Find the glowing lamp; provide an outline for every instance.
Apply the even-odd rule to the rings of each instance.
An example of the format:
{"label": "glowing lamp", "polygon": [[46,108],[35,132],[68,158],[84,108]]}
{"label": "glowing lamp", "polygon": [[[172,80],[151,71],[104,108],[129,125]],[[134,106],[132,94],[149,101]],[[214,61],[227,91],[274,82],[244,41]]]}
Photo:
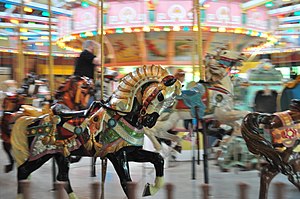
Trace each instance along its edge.
{"label": "glowing lamp", "polygon": [[90,6],[89,5],[87,2],[83,1],[82,0],[81,6],[86,8]]}
{"label": "glowing lamp", "polygon": [[273,2],[271,0],[269,3],[268,1],[265,5],[265,7],[270,8],[274,6]]}
{"label": "glowing lamp", "polygon": [[27,12],[31,12],[29,13],[33,12],[33,9],[29,7],[24,7],[24,11]]}

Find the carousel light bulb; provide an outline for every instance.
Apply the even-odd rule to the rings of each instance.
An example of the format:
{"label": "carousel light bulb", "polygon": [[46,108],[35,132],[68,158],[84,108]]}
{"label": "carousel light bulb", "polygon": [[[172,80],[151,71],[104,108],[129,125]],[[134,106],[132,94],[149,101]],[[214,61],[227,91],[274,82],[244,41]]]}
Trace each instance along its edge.
{"label": "carousel light bulb", "polygon": [[87,2],[83,1],[82,0],[81,6],[86,8],[90,6],[89,5]]}
{"label": "carousel light bulb", "polygon": [[24,7],[24,11],[27,12],[31,12],[29,13],[33,12],[33,9],[29,7]]}

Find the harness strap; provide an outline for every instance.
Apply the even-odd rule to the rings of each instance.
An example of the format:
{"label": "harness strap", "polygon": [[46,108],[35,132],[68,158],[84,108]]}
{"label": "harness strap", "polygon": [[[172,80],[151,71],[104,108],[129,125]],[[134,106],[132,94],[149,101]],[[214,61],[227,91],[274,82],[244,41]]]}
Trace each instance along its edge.
{"label": "harness strap", "polygon": [[279,120],[280,119],[284,126],[289,126],[294,124],[294,122],[292,118],[288,112],[289,111],[286,111],[282,112],[274,113],[274,115],[278,116]]}

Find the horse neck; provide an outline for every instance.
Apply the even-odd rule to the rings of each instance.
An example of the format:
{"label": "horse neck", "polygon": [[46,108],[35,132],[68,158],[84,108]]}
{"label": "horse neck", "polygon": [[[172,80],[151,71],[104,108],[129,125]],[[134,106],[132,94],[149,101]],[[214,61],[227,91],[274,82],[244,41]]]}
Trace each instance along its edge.
{"label": "horse neck", "polygon": [[69,82],[66,86],[65,84],[65,88],[63,88],[63,93],[61,99],[61,101],[60,102],[65,105],[72,110],[76,110],[78,109],[76,105],[75,104],[75,99],[76,95],[77,87],[73,85],[74,83]]}
{"label": "horse neck", "polygon": [[231,80],[229,76],[230,75],[226,75],[223,79],[220,80],[221,85],[233,95],[234,94],[233,91],[233,85]]}

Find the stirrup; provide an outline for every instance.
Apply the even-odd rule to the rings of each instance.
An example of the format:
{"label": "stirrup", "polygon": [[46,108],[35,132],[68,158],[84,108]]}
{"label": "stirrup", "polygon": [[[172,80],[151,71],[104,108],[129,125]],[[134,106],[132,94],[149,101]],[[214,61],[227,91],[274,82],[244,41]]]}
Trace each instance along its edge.
{"label": "stirrup", "polygon": [[142,195],[143,197],[150,196],[151,195],[150,190],[150,185],[151,184],[147,183],[144,188],[143,194]]}

